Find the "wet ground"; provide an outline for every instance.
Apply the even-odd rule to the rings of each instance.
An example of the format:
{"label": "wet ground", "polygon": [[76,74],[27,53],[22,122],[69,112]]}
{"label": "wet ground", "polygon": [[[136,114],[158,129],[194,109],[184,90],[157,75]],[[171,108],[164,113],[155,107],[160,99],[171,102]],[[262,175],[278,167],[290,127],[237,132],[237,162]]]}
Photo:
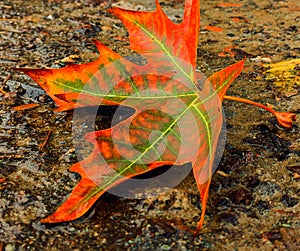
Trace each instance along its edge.
{"label": "wet ground", "polygon": [[[97,38],[124,56],[130,53],[124,46],[128,44],[126,31],[119,21],[104,10],[116,1],[61,1],[57,0],[41,1],[2,0],[0,4],[0,114],[1,118],[0,135],[0,250],[226,250],[296,250],[300,245],[299,227],[300,217],[299,187],[300,161],[300,119],[296,121],[292,129],[288,130],[278,127],[271,115],[254,107],[228,101],[224,102],[227,124],[227,142],[222,162],[213,177],[205,224],[199,236],[193,238],[192,231],[198,223],[201,209],[197,189],[191,174],[180,185],[159,197],[145,200],[123,199],[107,193],[89,215],[80,221],[53,226],[44,226],[38,220],[51,214],[73,189],[80,178],[67,170],[77,161],[72,142],[72,113],[54,113],[54,104],[33,81],[19,72],[13,71],[10,67],[60,67],[64,63],[59,61],[71,55],[85,63],[97,57],[97,52],[90,39]],[[300,5],[296,0],[277,1],[254,0],[241,2],[242,7],[218,7],[219,1],[204,1],[201,7],[201,30],[198,53],[198,69],[208,75],[246,56],[246,68],[227,94],[248,98],[272,106],[278,110],[300,113],[299,77],[288,88],[274,85],[274,79],[267,80],[264,64],[300,58]],[[182,1],[165,0],[161,4],[173,21],[180,22],[182,13]],[[153,0],[118,2],[122,6],[138,9],[154,9]],[[38,103],[38,107],[16,112],[13,107],[28,103]],[[105,123],[112,112],[105,110],[99,120]],[[223,28],[220,33],[206,29],[207,25]],[[225,48],[235,46],[231,53]]]}

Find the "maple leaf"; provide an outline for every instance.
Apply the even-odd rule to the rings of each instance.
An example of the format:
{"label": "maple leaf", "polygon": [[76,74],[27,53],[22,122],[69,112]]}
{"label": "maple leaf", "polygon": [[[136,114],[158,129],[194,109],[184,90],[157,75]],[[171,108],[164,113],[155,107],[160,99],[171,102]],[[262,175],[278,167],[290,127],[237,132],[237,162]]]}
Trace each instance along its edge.
{"label": "maple leaf", "polygon": [[98,41],[93,41],[101,54],[94,62],[78,65],[71,64],[61,69],[20,69],[38,83],[56,103],[60,112],[84,106],[115,105],[131,107],[135,111],[133,115],[108,129],[96,131],[86,135],[85,139],[95,145],[92,153],[86,158],[72,166],[70,170],[81,174],[81,179],[68,198],[53,214],[41,221],[45,223],[53,223],[74,220],[85,214],[102,194],[123,181],[165,165],[181,165],[187,163],[192,163],[194,176],[201,196],[202,210],[201,217],[197,228],[198,232],[203,223],[216,150],[223,120],[222,109],[222,101],[228,87],[242,70],[245,61],[241,61],[218,72],[206,79],[195,71],[200,17],[200,5],[198,0],[186,0],[183,21],[179,24],[173,23],[165,14],[156,0],[156,11],[144,12],[114,8],[109,11],[121,20],[129,32],[130,48],[145,59],[146,64],[136,64],[122,57]]}

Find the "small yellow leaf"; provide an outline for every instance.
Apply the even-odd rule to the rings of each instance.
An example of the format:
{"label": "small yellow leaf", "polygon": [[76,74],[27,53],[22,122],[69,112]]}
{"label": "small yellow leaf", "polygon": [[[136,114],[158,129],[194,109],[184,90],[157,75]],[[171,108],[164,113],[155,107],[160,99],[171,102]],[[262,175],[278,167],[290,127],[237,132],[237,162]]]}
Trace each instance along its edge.
{"label": "small yellow leaf", "polygon": [[296,94],[299,92],[300,82],[300,58],[296,59],[270,64],[266,64],[263,66],[269,69],[265,72],[266,76],[266,80],[270,80],[274,81],[274,84],[279,93],[285,96],[291,96]]}

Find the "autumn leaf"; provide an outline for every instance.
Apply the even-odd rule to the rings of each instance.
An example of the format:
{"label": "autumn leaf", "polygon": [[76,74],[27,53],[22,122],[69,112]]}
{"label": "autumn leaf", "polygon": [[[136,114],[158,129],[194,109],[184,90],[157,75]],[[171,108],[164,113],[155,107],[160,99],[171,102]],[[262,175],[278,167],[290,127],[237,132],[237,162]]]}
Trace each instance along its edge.
{"label": "autumn leaf", "polygon": [[91,154],[81,161],[73,165],[70,170],[81,174],[81,179],[68,198],[53,214],[41,221],[45,223],[51,223],[75,220],[85,214],[104,192],[133,177],[165,165],[182,165],[186,163],[192,163],[194,176],[201,196],[202,210],[201,216],[196,232],[200,230],[204,220],[216,149],[223,121],[222,108],[222,101],[229,86],[242,70],[244,63],[243,60],[216,73],[207,79],[195,71],[200,17],[199,0],[186,0],[183,21],[179,24],[173,23],[166,15],[156,0],[156,11],[144,12],[114,8],[109,11],[121,20],[129,32],[130,48],[141,56],[146,63],[138,64],[122,57],[97,40],[94,42],[100,53],[99,58],[93,62],[79,65],[70,64],[60,69],[20,69],[38,83],[56,103],[60,112],[84,106],[115,105],[130,107],[135,111],[133,115],[108,129],[96,131],[86,135],[85,139],[93,144],[94,148]]}
{"label": "autumn leaf", "polygon": [[216,6],[221,7],[241,7],[244,5],[239,3],[233,3],[223,2],[221,3],[220,3]]}
{"label": "autumn leaf", "polygon": [[13,107],[12,109],[16,111],[22,111],[27,109],[31,109],[36,107],[40,105],[38,104],[24,104],[26,105],[21,105]]}
{"label": "autumn leaf", "polygon": [[264,64],[264,66],[267,70],[265,71],[266,79],[273,82],[274,85],[279,92],[285,96],[292,96],[298,94],[300,85],[300,58],[296,59],[294,59],[275,63],[269,64]]}
{"label": "autumn leaf", "polygon": [[223,28],[218,27],[214,26],[212,26],[208,25],[210,26],[205,26],[205,29],[213,32],[218,32],[216,33],[221,32],[223,31]]}

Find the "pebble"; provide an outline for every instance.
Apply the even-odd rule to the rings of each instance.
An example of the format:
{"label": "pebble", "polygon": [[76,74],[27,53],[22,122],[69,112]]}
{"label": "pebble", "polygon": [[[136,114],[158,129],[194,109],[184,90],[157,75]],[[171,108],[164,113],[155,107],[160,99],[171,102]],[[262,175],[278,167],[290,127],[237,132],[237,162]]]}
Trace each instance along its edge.
{"label": "pebble", "polygon": [[8,244],[6,245],[4,250],[7,251],[12,251],[16,250],[15,245],[11,244]]}
{"label": "pebble", "polygon": [[71,232],[75,232],[76,230],[76,228],[74,227],[70,227],[69,230]]}
{"label": "pebble", "polygon": [[161,250],[167,250],[165,251],[170,250],[171,250],[171,246],[165,244],[161,246]]}

